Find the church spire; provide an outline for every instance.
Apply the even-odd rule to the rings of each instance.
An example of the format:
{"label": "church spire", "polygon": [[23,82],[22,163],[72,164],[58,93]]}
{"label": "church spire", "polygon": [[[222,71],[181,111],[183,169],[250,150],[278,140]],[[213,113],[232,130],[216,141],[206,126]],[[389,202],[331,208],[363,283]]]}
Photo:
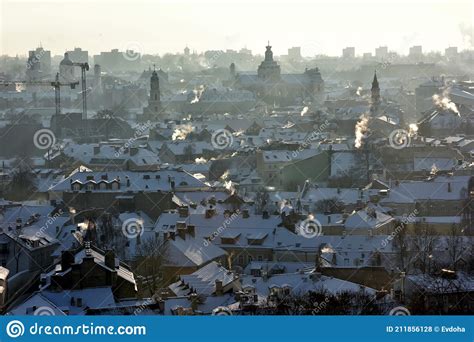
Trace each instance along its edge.
{"label": "church spire", "polygon": [[273,60],[273,54],[272,49],[271,51],[272,45],[271,47],[269,41],[268,40],[268,45],[266,46],[265,57],[265,61],[270,62],[274,61]]}
{"label": "church spire", "polygon": [[376,71],[374,71],[374,77],[372,82],[371,93],[372,106],[377,106],[380,102],[380,89],[377,77]]}

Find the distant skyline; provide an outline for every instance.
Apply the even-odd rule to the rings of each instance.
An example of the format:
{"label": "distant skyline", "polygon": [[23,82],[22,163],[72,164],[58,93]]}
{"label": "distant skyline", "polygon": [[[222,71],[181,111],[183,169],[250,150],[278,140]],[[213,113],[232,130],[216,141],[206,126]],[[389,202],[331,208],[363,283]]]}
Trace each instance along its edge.
{"label": "distant skyline", "polygon": [[289,47],[301,45],[303,57],[317,54],[340,55],[345,46],[355,46],[357,56],[367,52],[373,53],[376,47],[386,45],[392,51],[407,55],[410,46],[422,44],[424,52],[442,51],[449,46],[457,46],[460,50],[473,48],[473,30],[474,6],[471,0],[440,1],[414,0],[367,0],[359,1],[337,0],[300,0],[294,1],[272,0],[213,0],[209,1],[173,0],[95,0],[71,1],[49,0],[1,0],[0,12],[1,18],[0,54],[23,55],[40,45],[58,55],[77,46],[87,50],[91,55],[117,48],[121,50],[134,48],[145,54],[158,54],[182,52],[185,46],[198,51],[248,48],[255,54],[263,54],[265,46],[269,40],[276,55],[286,54]]}

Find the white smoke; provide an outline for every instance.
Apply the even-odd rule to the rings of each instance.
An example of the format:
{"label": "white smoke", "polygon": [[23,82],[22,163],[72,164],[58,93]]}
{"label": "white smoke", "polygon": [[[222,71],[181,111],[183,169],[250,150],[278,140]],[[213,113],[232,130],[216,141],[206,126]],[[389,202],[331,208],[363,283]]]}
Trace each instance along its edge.
{"label": "white smoke", "polygon": [[202,85],[197,89],[196,89],[193,91],[195,96],[193,100],[189,103],[193,104],[196,103],[200,101],[200,98],[205,89],[206,88]]}
{"label": "white smoke", "polygon": [[448,89],[445,89],[441,95],[437,94],[432,95],[433,102],[435,106],[443,110],[447,111],[451,111],[455,113],[459,116],[460,116],[459,110],[458,109],[455,104],[451,100],[448,95]]}
{"label": "white smoke", "polygon": [[357,123],[355,126],[355,138],[356,136],[355,143],[355,147],[359,149],[362,145],[365,138],[367,138],[368,132],[368,127],[369,121],[368,117],[364,116]]}
{"label": "white smoke", "polygon": [[306,115],[309,111],[309,107],[305,106],[301,112],[301,116],[302,116]]}
{"label": "white smoke", "polygon": [[465,47],[470,48],[474,45],[474,26],[463,23],[459,24],[459,28],[463,41]]}
{"label": "white smoke", "polygon": [[203,164],[207,162],[207,160],[205,158],[201,157],[197,158],[195,160],[196,165],[197,164]]}
{"label": "white smoke", "polygon": [[410,136],[414,136],[416,135],[418,131],[418,127],[415,123],[409,125],[409,134]]}
{"label": "white smoke", "polygon": [[194,127],[193,126],[189,124],[185,124],[177,127],[175,129],[172,136],[172,140],[185,140],[188,134],[189,134],[194,131]]}

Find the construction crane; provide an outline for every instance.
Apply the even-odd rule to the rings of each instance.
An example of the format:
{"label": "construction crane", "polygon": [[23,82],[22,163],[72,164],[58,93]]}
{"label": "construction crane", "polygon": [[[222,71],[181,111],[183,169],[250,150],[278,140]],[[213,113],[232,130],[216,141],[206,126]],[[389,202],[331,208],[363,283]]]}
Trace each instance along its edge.
{"label": "construction crane", "polygon": [[75,86],[79,84],[79,82],[59,82],[59,73],[57,73],[54,81],[8,81],[0,82],[0,85],[9,86],[7,85],[16,84],[36,85],[45,86],[52,86],[55,90],[55,110],[57,116],[61,113],[60,104],[60,86],[70,86],[71,89],[75,89]]}
{"label": "construction crane", "polygon": [[87,99],[86,78],[86,73],[89,69],[89,65],[87,62],[85,63],[74,62],[73,65],[81,68],[81,80],[82,90],[83,110],[83,120],[87,120]]}

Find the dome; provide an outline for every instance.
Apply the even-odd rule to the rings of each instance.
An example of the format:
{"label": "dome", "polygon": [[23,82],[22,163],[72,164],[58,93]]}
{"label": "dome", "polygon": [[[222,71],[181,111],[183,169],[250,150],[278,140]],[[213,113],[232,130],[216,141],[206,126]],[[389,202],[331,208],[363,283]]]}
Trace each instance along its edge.
{"label": "dome", "polygon": [[71,65],[72,67],[73,63],[69,58],[68,52],[64,54],[64,58],[60,63],[60,65]]}

